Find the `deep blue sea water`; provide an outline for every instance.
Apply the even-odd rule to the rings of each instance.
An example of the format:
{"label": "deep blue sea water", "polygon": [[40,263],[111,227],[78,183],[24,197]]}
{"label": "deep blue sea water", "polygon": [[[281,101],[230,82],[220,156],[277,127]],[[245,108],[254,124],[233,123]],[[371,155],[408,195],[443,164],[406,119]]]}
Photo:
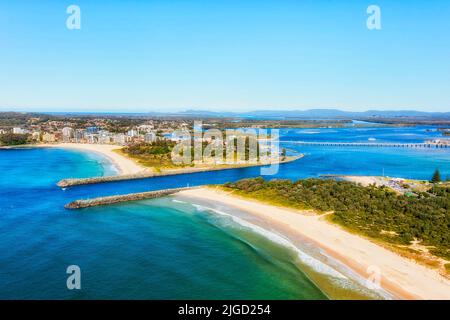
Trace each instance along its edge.
{"label": "deep blue sea water", "polygon": [[[213,211],[187,203],[175,202],[173,197],[74,211],[64,210],[64,204],[75,199],[159,189],[171,187],[225,182],[259,175],[260,168],[250,168],[112,183],[74,187],[63,191],[54,185],[59,179],[70,177],[85,177],[114,174],[114,170],[106,159],[94,154],[58,149],[0,149],[0,169],[3,173],[0,182],[0,298],[55,299],[128,298],[174,299],[179,298],[256,298],[321,299],[347,296],[340,288],[334,296],[329,290],[331,281],[319,277],[298,259],[297,253],[234,221],[228,217],[222,217]],[[290,142],[283,145],[291,152],[300,152],[307,155],[298,161],[281,165],[278,174],[267,178],[292,178],[316,177],[324,174],[358,174],[398,176],[410,178],[428,179],[436,168],[440,169],[443,176],[450,175],[450,150],[439,149],[303,147]],[[421,142],[427,139],[441,136],[432,127],[407,128],[292,129],[281,131],[282,141],[365,141],[370,138],[387,142]],[[66,287],[66,267],[73,264],[79,265],[82,272],[82,291],[69,291]]]}

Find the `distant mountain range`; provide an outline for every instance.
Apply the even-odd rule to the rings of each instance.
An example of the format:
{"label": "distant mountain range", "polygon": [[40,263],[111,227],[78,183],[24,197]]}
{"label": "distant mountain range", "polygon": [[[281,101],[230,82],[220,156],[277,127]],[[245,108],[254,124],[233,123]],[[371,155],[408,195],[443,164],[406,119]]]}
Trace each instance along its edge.
{"label": "distant mountain range", "polygon": [[148,114],[160,115],[184,116],[201,117],[228,117],[245,118],[268,119],[356,119],[397,118],[432,119],[450,119],[450,112],[425,112],[409,110],[401,111],[388,111],[370,110],[362,112],[352,112],[333,109],[312,109],[308,110],[294,110],[290,111],[282,110],[261,110],[246,112],[219,112],[200,110],[188,110],[180,112],[168,113],[150,113]]}
{"label": "distant mountain range", "polygon": [[384,121],[391,120],[394,122],[399,121],[434,121],[439,120],[450,121],[450,112],[428,112],[409,110],[393,111],[371,110],[360,112],[344,111],[336,109],[311,109],[309,110],[260,110],[244,112],[222,112],[202,110],[190,110],[175,112],[27,112],[31,114],[72,115],[82,115],[123,116],[132,116],[147,117],[151,116],[158,117],[187,117],[210,118],[220,117],[235,118],[242,118],[264,120],[326,120],[365,120],[369,121],[384,120]]}

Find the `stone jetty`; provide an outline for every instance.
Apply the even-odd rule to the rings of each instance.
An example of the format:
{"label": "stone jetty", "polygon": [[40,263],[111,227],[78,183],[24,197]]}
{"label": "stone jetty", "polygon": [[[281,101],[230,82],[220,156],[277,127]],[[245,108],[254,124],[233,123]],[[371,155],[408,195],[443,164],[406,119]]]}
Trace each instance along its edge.
{"label": "stone jetty", "polygon": [[69,209],[77,209],[97,206],[113,204],[123,202],[142,200],[149,199],[157,198],[169,195],[174,194],[183,190],[194,189],[197,187],[184,187],[186,188],[181,188],[165,189],[161,190],[138,193],[111,196],[95,198],[94,199],[76,200],[64,206]]}
{"label": "stone jetty", "polygon": [[[270,163],[258,163],[256,164],[243,164],[233,165],[226,167],[220,166],[222,167],[197,168],[183,169],[170,171],[160,172],[146,172],[130,175],[105,176],[101,177],[83,178],[69,178],[60,180],[57,184],[60,188],[65,188],[73,186],[91,184],[113,182],[130,180],[151,178],[155,177],[168,176],[197,173],[203,172],[216,171],[253,167],[270,165]],[[299,159],[303,157],[303,155],[296,156],[286,157],[286,159],[279,161],[280,164],[285,163],[291,162]]]}

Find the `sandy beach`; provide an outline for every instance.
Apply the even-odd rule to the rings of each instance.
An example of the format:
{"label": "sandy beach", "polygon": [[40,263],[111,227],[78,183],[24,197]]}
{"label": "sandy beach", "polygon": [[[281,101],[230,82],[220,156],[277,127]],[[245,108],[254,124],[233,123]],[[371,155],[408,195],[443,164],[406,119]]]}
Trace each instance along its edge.
{"label": "sandy beach", "polygon": [[148,169],[125,157],[113,151],[121,148],[120,146],[114,145],[91,144],[71,143],[59,143],[57,144],[41,144],[36,146],[43,147],[47,147],[62,148],[78,150],[84,151],[95,152],[99,153],[107,158],[115,165],[118,170],[120,175],[131,175],[146,172]]}
{"label": "sandy beach", "polygon": [[[87,178],[71,178],[69,177],[58,182],[59,187],[66,187],[75,185],[127,180],[138,179],[162,176],[166,176],[213,171],[217,171],[240,168],[253,167],[259,167],[269,165],[265,163],[224,164],[220,165],[210,164],[202,164],[192,167],[190,166],[178,168],[169,168],[147,167],[140,164],[139,161],[128,157],[120,152],[114,152],[121,149],[122,147],[114,145],[91,144],[71,143],[56,143],[54,144],[48,144],[28,145],[25,147],[48,147],[74,149],[92,152],[97,152],[110,159],[119,171],[118,175]],[[283,164],[301,159],[303,155],[294,156],[288,157],[273,164]]]}
{"label": "sandy beach", "polygon": [[268,205],[255,200],[239,197],[218,189],[204,187],[199,189],[182,191],[180,195],[188,197],[195,201],[195,199],[212,201],[239,209],[263,219],[269,223],[277,226],[289,233],[293,233],[308,239],[316,244],[331,256],[343,263],[364,278],[370,277],[371,270],[378,269],[381,273],[381,287],[400,299],[450,299],[450,281],[441,276],[437,271],[418,264],[412,260],[403,257],[378,245],[363,237],[350,233],[318,216],[313,215],[309,212],[304,213],[300,211]]}

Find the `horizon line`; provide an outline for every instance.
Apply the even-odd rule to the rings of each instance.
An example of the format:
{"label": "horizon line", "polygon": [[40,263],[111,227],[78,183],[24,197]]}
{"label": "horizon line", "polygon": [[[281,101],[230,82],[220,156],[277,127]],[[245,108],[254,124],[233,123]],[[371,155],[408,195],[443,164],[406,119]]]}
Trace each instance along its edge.
{"label": "horizon line", "polygon": [[16,112],[17,113],[66,113],[89,114],[113,113],[116,114],[168,114],[191,113],[203,113],[242,114],[260,112],[300,112],[323,111],[329,111],[349,113],[385,112],[396,112],[401,113],[403,112],[408,113],[412,112],[430,114],[450,114],[450,111],[426,111],[418,109],[368,109],[360,111],[348,110],[336,108],[323,108],[317,107],[319,108],[300,109],[302,108],[288,109],[265,108],[257,109],[252,109],[241,111],[227,110],[209,110],[201,108],[197,109],[193,108],[180,109],[176,110],[166,111],[137,110],[131,111],[113,109],[107,110],[90,111],[86,110],[65,110],[57,111],[59,110],[31,109],[26,108],[13,110],[16,108],[7,109],[0,108],[0,113]]}

